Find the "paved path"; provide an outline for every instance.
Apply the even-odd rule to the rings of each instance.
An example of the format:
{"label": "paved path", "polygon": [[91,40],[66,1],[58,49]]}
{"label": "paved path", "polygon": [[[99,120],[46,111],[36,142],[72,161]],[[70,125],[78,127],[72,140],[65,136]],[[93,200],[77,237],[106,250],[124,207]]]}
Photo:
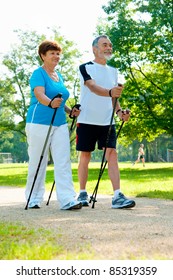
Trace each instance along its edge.
{"label": "paved path", "polygon": [[[24,199],[24,188],[0,187],[0,221],[17,222],[32,227],[42,227],[54,230],[58,233],[61,233],[63,237],[61,242],[67,245],[68,249],[76,248],[82,244],[88,245],[95,259],[169,259],[173,259],[173,201],[168,200],[141,198],[135,198],[136,203],[136,207],[132,209],[120,210],[111,209],[111,196],[104,196],[98,195],[94,210],[90,207],[84,207],[80,210],[76,211],[63,211],[59,209],[54,193],[48,207],[45,200],[40,210],[24,210],[26,203]],[[49,193],[46,193],[45,197],[48,198]]]}

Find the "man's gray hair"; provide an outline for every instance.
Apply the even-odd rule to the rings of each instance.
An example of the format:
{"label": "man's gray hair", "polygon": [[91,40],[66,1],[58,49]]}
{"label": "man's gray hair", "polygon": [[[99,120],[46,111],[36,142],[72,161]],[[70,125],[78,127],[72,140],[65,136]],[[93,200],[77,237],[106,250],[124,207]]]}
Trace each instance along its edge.
{"label": "man's gray hair", "polygon": [[107,35],[101,35],[99,36],[93,40],[92,45],[93,47],[97,47],[98,45],[99,38],[100,40],[102,38],[109,39]]}

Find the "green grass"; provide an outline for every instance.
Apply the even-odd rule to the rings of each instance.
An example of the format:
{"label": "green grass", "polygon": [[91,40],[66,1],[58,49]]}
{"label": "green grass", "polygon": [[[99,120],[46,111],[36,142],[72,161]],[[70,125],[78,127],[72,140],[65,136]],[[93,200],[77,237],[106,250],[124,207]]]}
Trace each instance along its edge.
{"label": "green grass", "polygon": [[62,245],[61,236],[62,235],[52,230],[48,230],[41,228],[35,229],[28,227],[15,223],[4,223],[0,222],[0,260],[45,260],[58,259],[62,260],[75,259],[90,259],[92,255],[89,248],[86,245],[81,248],[75,249],[73,251],[73,257],[66,247]]}
{"label": "green grass", "polygon": [[[145,169],[140,163],[132,167],[131,163],[119,163],[120,170],[121,184],[121,189],[126,195],[140,197],[160,198],[165,199],[173,199],[173,163],[146,163]],[[12,186],[25,187],[26,180],[27,174],[27,164],[0,164],[0,186]],[[100,167],[100,163],[90,163],[89,176],[87,186],[88,193],[92,193],[97,183]],[[112,190],[111,183],[108,177],[107,167],[100,181],[98,193],[103,194],[108,194],[112,195]],[[47,190],[51,190],[50,189],[54,180],[53,169],[53,165],[47,167],[46,186]],[[72,165],[74,186],[77,192],[79,191],[79,186],[77,173],[77,169],[78,165],[74,162]]]}
{"label": "green grass", "polygon": [[[140,164],[136,165],[132,167],[131,163],[120,163],[119,165],[120,169],[121,187],[122,190],[126,195],[140,197],[160,198],[167,199],[173,199],[173,163],[148,163],[145,168]],[[89,192],[93,192],[94,189],[97,183],[100,166],[100,164],[90,163],[89,178],[87,188]],[[98,192],[102,194],[113,194],[111,183],[109,179],[107,169],[106,169],[103,175],[99,184],[99,188]],[[73,167],[73,173],[74,181],[78,186],[77,179],[77,168]]]}
{"label": "green grass", "polygon": [[62,253],[62,247],[58,245],[55,241],[51,232],[47,230],[41,229],[30,229],[25,227],[18,224],[14,224],[0,223],[0,259],[25,259],[30,260],[43,259],[48,259],[54,256]]}

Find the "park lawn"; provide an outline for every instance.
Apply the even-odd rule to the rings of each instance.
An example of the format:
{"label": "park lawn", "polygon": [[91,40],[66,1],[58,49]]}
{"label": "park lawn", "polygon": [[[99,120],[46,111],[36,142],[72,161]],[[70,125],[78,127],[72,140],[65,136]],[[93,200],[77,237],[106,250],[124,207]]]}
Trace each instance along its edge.
{"label": "park lawn", "polygon": [[[141,163],[134,166],[130,163],[119,163],[121,188],[122,192],[129,196],[143,197],[158,198],[169,199],[173,199],[173,163],[147,163],[144,168]],[[87,184],[87,188],[88,192],[92,193],[97,183],[99,174],[100,167],[100,163],[90,163],[89,175],[89,179]],[[107,167],[100,181],[99,186],[98,193],[103,194],[112,195],[113,193],[111,183],[108,177]],[[77,178],[77,166],[73,165],[73,177],[74,182],[78,185]]]}
{"label": "park lawn", "polygon": [[61,239],[62,235],[61,233],[58,233],[53,230],[49,230],[44,228],[32,228],[29,226],[25,226],[15,222],[11,223],[3,222],[0,221],[0,260],[46,260],[59,259],[63,260],[74,259],[81,260],[92,259],[93,255],[92,248],[90,248],[88,244],[81,246],[77,249],[73,250],[73,254],[68,249],[68,243],[66,246],[62,245]]}
{"label": "park lawn", "polygon": [[[173,163],[147,163],[144,168],[140,162],[133,167],[130,162],[126,163],[119,163],[120,170],[121,186],[122,191],[128,196],[139,197],[161,198],[164,199],[173,199]],[[10,186],[25,187],[27,175],[27,164],[0,164],[0,186]],[[95,163],[91,162],[89,170],[89,176],[87,184],[87,190],[89,194],[92,194],[96,186],[99,174],[100,167],[100,163]],[[110,181],[108,177],[107,166],[99,183],[98,194],[112,195],[113,193]],[[53,165],[47,166],[46,185],[46,189],[50,190],[54,180],[53,169]],[[73,180],[76,192],[80,191],[79,190],[78,174],[78,163],[72,163]]]}

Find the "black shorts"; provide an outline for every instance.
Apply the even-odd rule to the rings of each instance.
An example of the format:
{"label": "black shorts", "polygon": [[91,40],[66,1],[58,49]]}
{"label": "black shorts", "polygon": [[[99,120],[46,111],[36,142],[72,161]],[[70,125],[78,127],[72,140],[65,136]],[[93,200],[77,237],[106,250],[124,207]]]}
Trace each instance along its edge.
{"label": "black shorts", "polygon": [[97,143],[97,147],[101,150],[105,147],[112,148],[116,148],[116,136],[115,125],[111,125],[110,135],[108,140],[107,142],[107,137],[110,125],[104,126],[87,124],[79,123],[77,124],[76,135],[76,150],[79,151],[86,151],[91,152],[95,150],[96,143]]}

